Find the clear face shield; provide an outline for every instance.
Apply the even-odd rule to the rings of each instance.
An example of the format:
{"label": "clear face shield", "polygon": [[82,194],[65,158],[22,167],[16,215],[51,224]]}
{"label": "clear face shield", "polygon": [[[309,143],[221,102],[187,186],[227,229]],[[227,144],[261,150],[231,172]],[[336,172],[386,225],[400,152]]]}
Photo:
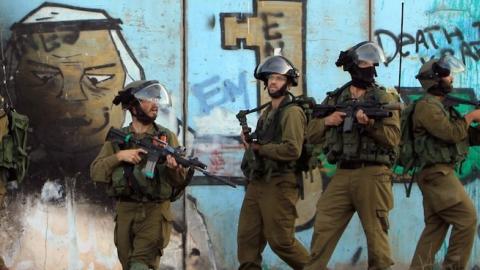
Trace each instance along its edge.
{"label": "clear face shield", "polygon": [[256,71],[257,75],[262,73],[267,74],[275,73],[282,74],[286,74],[290,70],[294,68],[290,65],[283,59],[279,57],[272,56],[265,59],[258,67]]}
{"label": "clear face shield", "polygon": [[381,63],[385,63],[386,61],[383,51],[377,44],[372,42],[368,42],[355,49],[354,54],[353,60],[356,65],[360,67],[377,66]]}
{"label": "clear face shield", "polygon": [[148,101],[154,103],[160,108],[166,108],[171,106],[171,100],[169,95],[167,91],[164,86],[159,83],[154,83],[140,90],[134,94],[134,97],[139,100],[144,101]]}
{"label": "clear face shield", "polygon": [[461,73],[465,71],[465,67],[463,63],[458,59],[454,57],[451,55],[443,55],[432,67],[433,71],[441,77],[445,77],[450,75],[452,73]]}

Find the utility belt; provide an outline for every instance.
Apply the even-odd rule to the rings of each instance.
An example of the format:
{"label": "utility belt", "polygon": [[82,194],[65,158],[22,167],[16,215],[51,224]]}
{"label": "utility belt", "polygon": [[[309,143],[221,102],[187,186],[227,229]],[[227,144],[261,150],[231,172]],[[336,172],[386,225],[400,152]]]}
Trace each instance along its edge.
{"label": "utility belt", "polygon": [[169,200],[151,200],[144,197],[143,200],[140,200],[129,197],[124,196],[120,196],[115,199],[119,202],[123,202],[138,203],[162,203],[167,201]]}
{"label": "utility belt", "polygon": [[342,169],[356,169],[373,166],[386,166],[385,164],[377,162],[367,161],[339,161],[337,164],[337,168]]}

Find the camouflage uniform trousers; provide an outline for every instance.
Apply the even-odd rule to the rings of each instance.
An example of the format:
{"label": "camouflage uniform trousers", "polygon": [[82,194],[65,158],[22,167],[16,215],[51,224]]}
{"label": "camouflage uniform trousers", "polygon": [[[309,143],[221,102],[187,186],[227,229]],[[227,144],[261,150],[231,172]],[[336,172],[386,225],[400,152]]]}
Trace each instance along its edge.
{"label": "camouflage uniform trousers", "polygon": [[118,256],[124,270],[138,270],[157,269],[159,264],[159,260],[163,250],[168,244],[172,227],[172,215],[170,212],[170,201],[158,203],[154,202],[144,202],[146,203],[118,201],[116,207],[114,241],[117,248]]}
{"label": "camouflage uniform trousers", "polygon": [[[6,181],[2,169],[0,169],[0,210],[1,212],[4,206],[7,189],[6,188]],[[6,266],[2,257],[0,253],[0,270],[6,269]]]}
{"label": "camouflage uniform trousers", "polygon": [[295,206],[299,198],[298,191],[294,173],[272,178],[268,182],[262,181],[253,181],[248,184],[241,210],[239,221],[237,240],[238,247],[237,254],[240,265],[239,269],[244,270],[261,269],[262,253],[267,243],[275,253],[293,269],[302,269],[309,259],[308,251],[305,248],[295,237],[295,221],[297,214]]}
{"label": "camouflage uniform trousers", "polygon": [[389,269],[393,262],[388,237],[389,222],[388,215],[393,206],[391,171],[387,166],[368,166],[356,169],[338,169],[325,191],[320,198],[318,203],[311,245],[311,260],[305,269],[312,270],[326,270],[328,262],[341,236],[355,212],[357,212],[366,235],[368,251],[368,269]]}
{"label": "camouflage uniform trousers", "polygon": [[420,189],[423,195],[423,202],[425,223],[425,227],[421,235],[416,248],[410,269],[433,269],[434,265],[435,255],[440,248],[445,238],[450,225],[453,226],[450,237],[448,249],[444,259],[443,265],[444,269],[465,269],[471,253],[476,231],[477,219],[476,211],[472,202],[459,179],[455,176],[453,167],[446,165],[438,164],[421,171],[418,176],[417,181]]}

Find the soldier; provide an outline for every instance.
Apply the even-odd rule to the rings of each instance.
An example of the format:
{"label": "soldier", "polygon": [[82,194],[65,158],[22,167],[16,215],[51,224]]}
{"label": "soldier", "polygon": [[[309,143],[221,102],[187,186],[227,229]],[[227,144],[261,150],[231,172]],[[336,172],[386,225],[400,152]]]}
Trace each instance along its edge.
{"label": "soldier", "polygon": [[[325,269],[338,241],[354,213],[357,212],[367,238],[368,254],[368,269],[389,269],[393,263],[387,234],[389,227],[388,214],[393,205],[391,174],[390,168],[396,157],[396,148],[400,139],[400,129],[399,112],[393,112],[391,117],[378,120],[370,119],[362,110],[358,110],[352,116],[355,121],[352,130],[347,133],[340,128],[343,124],[346,116],[346,112],[336,111],[327,117],[313,119],[309,124],[307,131],[308,140],[312,143],[319,143],[323,144],[325,154],[329,162],[337,165],[336,173],[320,198],[318,203],[311,245],[311,260],[305,269]],[[349,72],[351,76],[351,81],[334,91],[327,93],[327,97],[322,104],[334,105],[349,102],[373,102],[388,103],[399,100],[376,84],[374,78],[376,74],[375,66],[385,61],[383,53],[377,44],[370,42],[362,42],[347,50],[340,53],[336,66],[343,66],[343,70]]]}
{"label": "soldier", "polygon": [[[176,161],[172,156],[168,155],[164,163],[156,165],[155,174],[152,179],[147,179],[143,171],[146,165],[146,151],[139,148],[135,149],[132,145],[120,145],[106,141],[91,167],[91,176],[94,181],[109,183],[110,187],[109,194],[117,199],[116,207],[114,239],[123,269],[138,270],[157,269],[162,250],[167,246],[171,230],[172,214],[170,210],[170,202],[176,199],[178,194],[176,190],[184,188],[186,172]],[[129,84],[112,100],[115,105],[121,104],[124,110],[129,110],[132,116],[132,123],[121,130],[131,133],[134,137],[140,139],[146,136],[154,136],[174,147],[178,146],[177,136],[169,130],[155,123],[159,107],[160,92],[165,92],[164,87],[156,81],[136,81]]]}
{"label": "soldier", "polygon": [[[5,135],[7,135],[8,131],[8,118],[4,108],[3,99],[4,98],[0,96],[0,145],[2,142],[2,140]],[[4,201],[6,193],[6,183],[7,181],[6,172],[4,168],[0,168],[0,212],[4,205]],[[8,269],[5,264],[3,259],[0,255],[0,270],[8,270]]]}
{"label": "soldier", "polygon": [[238,243],[238,259],[240,263],[239,269],[261,269],[262,253],[267,243],[278,256],[294,269],[302,269],[309,259],[308,252],[294,236],[294,225],[297,215],[295,205],[299,198],[299,193],[295,168],[296,160],[300,157],[306,125],[306,117],[302,109],[290,102],[289,88],[298,84],[298,73],[289,60],[281,56],[273,56],[264,60],[256,69],[254,74],[256,79],[263,81],[270,97],[271,101],[259,118],[256,129],[257,141],[248,141],[242,132],[241,139],[246,149],[242,163],[242,170],[248,179],[246,191],[240,214],[237,239]]}
{"label": "soldier", "polygon": [[[22,182],[26,174],[28,166],[27,143],[26,144],[29,118],[15,111],[11,105],[5,103],[3,98],[0,94],[0,212],[5,204],[5,200],[8,186],[14,189]],[[0,270],[8,269],[6,267],[2,257],[0,255]]]}
{"label": "soldier", "polygon": [[423,64],[416,78],[420,81],[422,87],[427,93],[415,105],[412,119],[415,150],[420,168],[416,179],[423,196],[423,201],[425,226],[417,245],[410,269],[433,269],[435,255],[444,241],[444,239],[451,224],[452,229],[447,253],[443,263],[443,269],[465,269],[470,256],[474,239],[477,220],[476,211],[472,202],[454,172],[454,166],[460,164],[467,154],[469,145],[478,145],[480,142],[478,130],[470,127],[470,123],[480,121],[480,110],[474,110],[463,117],[452,107],[447,107],[442,104],[446,95],[452,91],[453,78],[451,72],[462,72],[464,68],[463,63],[451,56],[447,55],[437,59],[433,59]]}
{"label": "soldier", "polygon": [[[6,110],[5,111],[4,100],[2,96],[0,96],[0,144],[1,144],[4,137],[8,134],[8,130],[9,122]],[[6,187],[7,177],[5,168],[0,167],[0,210],[3,206],[6,193]],[[1,263],[2,261],[0,257],[0,259],[0,266],[2,265]]]}

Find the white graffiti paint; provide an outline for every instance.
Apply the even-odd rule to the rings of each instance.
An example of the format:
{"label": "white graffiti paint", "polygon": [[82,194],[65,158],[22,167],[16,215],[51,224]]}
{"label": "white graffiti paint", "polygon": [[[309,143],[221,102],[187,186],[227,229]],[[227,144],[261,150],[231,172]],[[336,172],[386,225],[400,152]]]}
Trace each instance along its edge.
{"label": "white graffiti paint", "polygon": [[57,181],[47,181],[43,186],[41,192],[41,198],[42,202],[51,202],[59,200],[64,196],[64,190],[61,184]]}
{"label": "white graffiti paint", "polygon": [[[233,112],[224,108],[219,107],[215,107],[208,115],[204,116],[194,116],[193,119],[198,133],[203,135],[216,134],[238,136],[240,133],[240,127],[237,120],[235,116],[236,112]],[[254,126],[254,120],[251,124],[249,120],[249,126]],[[249,118],[254,118],[252,113],[253,116]]]}

